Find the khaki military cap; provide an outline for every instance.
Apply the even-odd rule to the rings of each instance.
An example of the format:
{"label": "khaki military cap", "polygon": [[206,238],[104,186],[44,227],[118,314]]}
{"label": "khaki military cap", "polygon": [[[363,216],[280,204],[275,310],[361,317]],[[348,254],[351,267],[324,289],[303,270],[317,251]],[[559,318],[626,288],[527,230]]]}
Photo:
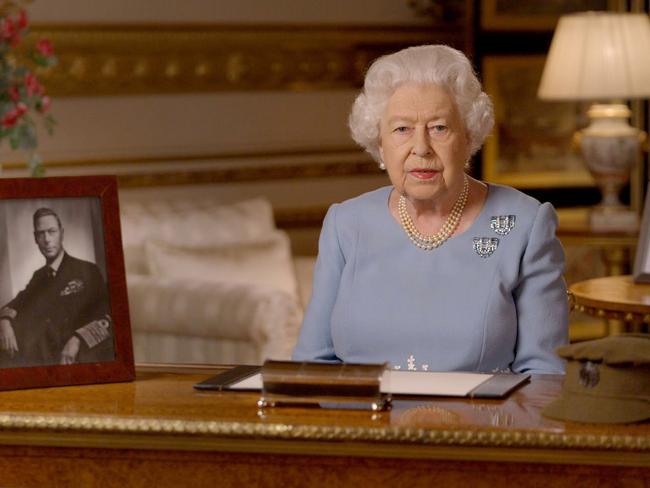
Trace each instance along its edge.
{"label": "khaki military cap", "polygon": [[650,419],[650,334],[627,334],[562,346],[556,352],[567,361],[565,379],[560,397],[545,407],[542,412],[545,416],[562,420],[597,423],[625,423],[638,422]]}

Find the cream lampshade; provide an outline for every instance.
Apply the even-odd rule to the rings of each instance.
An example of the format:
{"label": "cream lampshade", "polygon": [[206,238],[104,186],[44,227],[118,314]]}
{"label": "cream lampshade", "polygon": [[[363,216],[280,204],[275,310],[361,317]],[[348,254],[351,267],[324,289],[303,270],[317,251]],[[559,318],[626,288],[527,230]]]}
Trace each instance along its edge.
{"label": "cream lampshade", "polygon": [[598,12],[587,12],[565,15],[559,21],[551,45],[538,91],[539,98],[549,100],[594,100],[589,112],[590,125],[578,133],[582,154],[603,195],[601,203],[591,212],[591,225],[596,228],[619,229],[636,228],[637,216],[620,203],[618,196],[620,190],[629,180],[630,169],[637,159],[645,134],[627,123],[631,113],[622,100],[650,97],[650,18],[645,14]]}

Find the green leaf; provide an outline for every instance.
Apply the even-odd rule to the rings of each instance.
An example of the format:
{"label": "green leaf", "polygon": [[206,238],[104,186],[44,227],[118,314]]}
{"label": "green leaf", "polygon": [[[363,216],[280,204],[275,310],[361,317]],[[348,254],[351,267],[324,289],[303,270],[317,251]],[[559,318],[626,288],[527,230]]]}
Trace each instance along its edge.
{"label": "green leaf", "polygon": [[42,159],[39,154],[34,151],[31,151],[28,157],[28,164],[31,177],[41,177],[45,176],[45,169],[42,163]]}
{"label": "green leaf", "polygon": [[35,149],[37,146],[37,137],[35,129],[31,123],[24,123],[19,126],[18,130],[19,138],[19,149]]}

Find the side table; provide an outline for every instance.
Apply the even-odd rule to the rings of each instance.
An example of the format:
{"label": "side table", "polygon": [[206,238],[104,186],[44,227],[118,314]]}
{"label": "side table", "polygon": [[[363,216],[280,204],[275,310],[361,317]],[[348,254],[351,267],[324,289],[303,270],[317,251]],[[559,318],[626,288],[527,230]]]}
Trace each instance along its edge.
{"label": "side table", "polygon": [[589,224],[589,208],[574,208],[572,209],[562,209],[558,210],[559,225],[557,231],[557,236],[566,248],[577,246],[586,246],[600,251],[607,276],[625,274],[631,265],[638,238],[638,230],[595,230]]}
{"label": "side table", "polygon": [[574,283],[569,288],[569,299],[571,307],[579,311],[601,318],[614,320],[623,322],[621,329],[626,331],[647,332],[650,321],[650,284],[635,284],[631,275],[622,276],[611,276],[586,280]]}

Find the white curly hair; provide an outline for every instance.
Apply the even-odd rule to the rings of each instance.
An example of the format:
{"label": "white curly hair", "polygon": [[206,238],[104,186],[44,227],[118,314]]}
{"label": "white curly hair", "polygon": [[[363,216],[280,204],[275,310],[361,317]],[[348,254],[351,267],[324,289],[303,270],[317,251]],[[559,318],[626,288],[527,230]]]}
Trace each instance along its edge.
{"label": "white curly hair", "polygon": [[468,59],[462,52],[445,45],[423,45],[408,48],[379,58],[373,62],[366,75],[363,89],[354,102],[349,118],[349,125],[353,139],[367,151],[381,166],[380,145],[380,120],[389,99],[397,88],[402,84],[408,82],[435,84],[445,87],[453,97],[468,133],[470,155],[475,154],[480,148],[494,125],[494,113],[492,103],[487,94],[482,91],[481,85]]}

